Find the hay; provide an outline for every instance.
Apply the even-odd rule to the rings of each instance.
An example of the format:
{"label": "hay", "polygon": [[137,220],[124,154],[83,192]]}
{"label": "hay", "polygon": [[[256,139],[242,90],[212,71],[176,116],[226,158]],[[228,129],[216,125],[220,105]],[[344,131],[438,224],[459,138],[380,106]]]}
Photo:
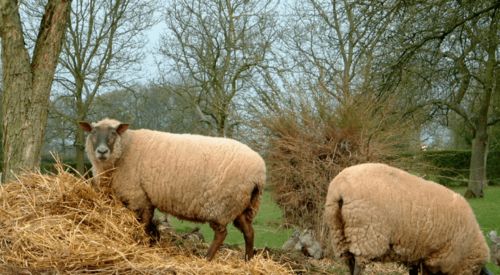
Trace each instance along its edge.
{"label": "hay", "polygon": [[[289,266],[295,274],[321,275],[334,274],[350,274],[347,266],[344,262],[337,259],[327,258],[316,260],[310,257],[306,257],[302,252],[296,251],[287,251],[279,249],[264,248],[264,252],[267,258],[270,258],[279,263],[285,266]],[[408,269],[400,264],[394,263],[386,263],[374,262],[367,265],[361,274],[368,275],[385,275],[389,274],[394,275],[401,275],[408,274]]]}
{"label": "hay", "polygon": [[59,163],[56,175],[45,175],[38,173],[25,174],[16,181],[0,185],[0,274],[38,274],[42,273],[55,274],[138,274],[291,274],[291,269],[285,265],[281,265],[259,254],[249,262],[243,261],[243,252],[227,249],[221,249],[213,262],[208,262],[188,248],[176,245],[169,239],[150,245],[150,239],[145,234],[142,226],[137,222],[133,213],[112,196],[96,192],[83,178],[67,173]]}
{"label": "hay", "polygon": [[[289,253],[275,249],[263,249],[249,262],[244,262],[244,252],[239,249],[222,248],[211,263],[203,259],[208,244],[188,241],[174,233],[162,235],[162,240],[152,245],[141,224],[137,222],[133,213],[127,209],[116,199],[108,194],[96,192],[83,178],[69,173],[57,164],[57,174],[45,175],[38,173],[25,174],[16,181],[0,185],[0,274],[245,274],[347,274],[347,267],[340,263],[331,259],[313,260],[300,254]],[[367,267],[366,274],[403,274],[407,272],[404,268],[391,264],[375,264]]]}

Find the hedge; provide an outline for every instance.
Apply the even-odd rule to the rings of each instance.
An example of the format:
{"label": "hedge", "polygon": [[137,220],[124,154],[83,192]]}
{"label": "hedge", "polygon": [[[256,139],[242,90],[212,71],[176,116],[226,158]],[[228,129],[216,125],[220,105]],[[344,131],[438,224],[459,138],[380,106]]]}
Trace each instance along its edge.
{"label": "hedge", "polygon": [[[471,151],[445,150],[440,151],[423,151],[419,153],[416,161],[421,162],[424,166],[424,172],[433,180],[441,184],[449,186],[466,186],[469,176],[469,170]],[[500,151],[490,151],[487,160],[487,174],[488,184],[493,185],[500,185]]]}

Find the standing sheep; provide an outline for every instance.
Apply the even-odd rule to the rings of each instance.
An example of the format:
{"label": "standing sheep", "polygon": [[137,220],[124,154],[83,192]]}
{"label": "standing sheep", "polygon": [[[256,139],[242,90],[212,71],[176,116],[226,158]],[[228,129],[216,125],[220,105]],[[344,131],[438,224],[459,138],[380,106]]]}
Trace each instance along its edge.
{"label": "standing sheep", "polygon": [[392,262],[403,263],[410,267],[410,274],[417,274],[419,265],[426,272],[458,275],[463,274],[490,274],[484,266],[489,256],[488,247],[470,206],[462,196],[440,185],[415,176],[399,169],[382,164],[369,163],[353,166],[345,169],[335,177],[329,186],[324,213],[325,222],[330,232],[331,241],[335,254],[346,259],[352,274],[360,274],[364,266],[371,261]]}
{"label": "standing sheep", "polygon": [[182,219],[198,222],[208,222],[215,234],[207,253],[208,260],[212,259],[227,235],[227,225],[231,222],[243,233],[245,241],[245,259],[250,259],[254,253],[253,247],[254,237],[252,221],[258,209],[266,175],[265,163],[261,157],[247,146],[232,139],[183,134],[174,134],[149,130],[128,130],[128,125],[112,119],[105,119],[95,123],[80,122],[80,126],[89,133],[86,142],[86,152],[92,164],[92,170],[96,183],[100,185],[109,186],[128,208],[135,211],[140,221],[146,224],[146,230],[155,237],[158,233],[151,220],[155,208]]}

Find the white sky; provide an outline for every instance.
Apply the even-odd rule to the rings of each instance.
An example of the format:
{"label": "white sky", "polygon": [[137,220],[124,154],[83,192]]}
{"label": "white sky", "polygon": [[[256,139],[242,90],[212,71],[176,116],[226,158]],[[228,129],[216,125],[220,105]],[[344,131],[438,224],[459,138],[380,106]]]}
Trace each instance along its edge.
{"label": "white sky", "polygon": [[143,75],[141,83],[144,84],[156,79],[160,76],[156,64],[159,59],[158,50],[161,38],[161,34],[165,31],[166,26],[162,17],[160,22],[153,26],[146,34],[146,38],[148,39],[148,43],[146,45],[145,53],[146,57],[142,65],[141,75]]}

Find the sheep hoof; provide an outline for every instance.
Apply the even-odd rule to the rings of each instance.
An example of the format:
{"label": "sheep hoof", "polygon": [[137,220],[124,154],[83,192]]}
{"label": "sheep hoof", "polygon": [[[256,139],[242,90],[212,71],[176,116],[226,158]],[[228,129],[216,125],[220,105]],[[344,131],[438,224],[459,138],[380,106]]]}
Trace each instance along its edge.
{"label": "sheep hoof", "polygon": [[245,261],[250,261],[256,253],[256,250],[254,249],[251,250],[253,251],[249,253],[245,252]]}
{"label": "sheep hoof", "polygon": [[155,224],[153,223],[151,223],[146,226],[146,232],[150,237],[150,244],[152,245],[158,243],[160,239],[160,233],[157,229]]}

